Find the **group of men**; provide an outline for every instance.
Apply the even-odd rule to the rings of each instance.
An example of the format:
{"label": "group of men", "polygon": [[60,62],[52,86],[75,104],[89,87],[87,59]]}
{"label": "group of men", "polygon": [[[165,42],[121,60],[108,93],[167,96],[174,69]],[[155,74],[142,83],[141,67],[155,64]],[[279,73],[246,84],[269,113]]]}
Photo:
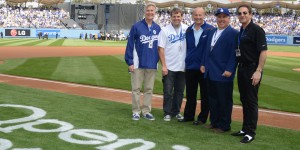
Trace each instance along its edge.
{"label": "group of men", "polygon": [[[231,118],[233,103],[233,81],[235,76],[236,68],[238,68],[237,74],[240,97],[243,108],[243,126],[241,130],[231,134],[234,136],[243,136],[240,143],[249,143],[254,140],[258,117],[258,89],[261,81],[262,73],[266,57],[267,44],[264,30],[252,22],[252,7],[245,5],[239,6],[237,10],[240,23],[242,24],[240,32],[234,29],[229,25],[230,21],[230,11],[226,8],[219,8],[215,14],[217,22],[217,28],[210,25],[205,22],[205,10],[202,8],[195,8],[192,13],[194,24],[189,27],[181,23],[183,15],[183,11],[178,8],[173,8],[170,13],[171,17],[171,23],[165,27],[162,28],[153,21],[156,11],[156,6],[152,3],[148,3],[145,7],[145,18],[132,26],[128,39],[125,55],[125,60],[129,67],[128,70],[131,74],[132,98],[132,120],[139,120],[141,113],[143,118],[150,120],[155,120],[155,118],[151,113],[151,103],[154,84],[158,61],[160,60],[162,67],[163,97],[163,102],[164,120],[169,121],[174,117],[180,122],[193,122],[194,125],[202,125],[206,123],[209,115],[210,123],[206,127],[218,133],[226,132],[231,130]],[[198,85],[200,86],[201,102],[201,111],[195,121],[195,112],[197,104],[197,97]],[[184,117],[179,113],[184,95],[185,86],[186,88],[186,105],[184,111]],[[140,104],[140,95],[143,84],[143,105]]]}

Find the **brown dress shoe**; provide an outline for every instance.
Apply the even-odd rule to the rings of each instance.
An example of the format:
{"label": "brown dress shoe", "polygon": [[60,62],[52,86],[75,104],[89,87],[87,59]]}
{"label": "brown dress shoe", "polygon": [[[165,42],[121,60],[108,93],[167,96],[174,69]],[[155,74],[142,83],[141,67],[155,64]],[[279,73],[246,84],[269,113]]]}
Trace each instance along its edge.
{"label": "brown dress shoe", "polygon": [[219,128],[215,128],[212,130],[216,133],[224,133],[225,131]]}
{"label": "brown dress shoe", "polygon": [[208,125],[203,126],[208,129],[214,129],[214,127],[210,124]]}

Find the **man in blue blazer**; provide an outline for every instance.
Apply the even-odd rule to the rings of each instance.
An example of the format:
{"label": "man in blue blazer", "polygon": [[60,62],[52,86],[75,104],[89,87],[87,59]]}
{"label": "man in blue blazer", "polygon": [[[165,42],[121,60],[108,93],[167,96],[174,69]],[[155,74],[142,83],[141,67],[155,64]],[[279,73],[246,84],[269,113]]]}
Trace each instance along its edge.
{"label": "man in blue blazer", "polygon": [[218,28],[213,31],[208,37],[208,41],[202,63],[201,70],[204,74],[204,76],[207,80],[208,94],[208,98],[210,109],[210,116],[211,124],[207,127],[212,129],[216,132],[220,133],[231,130],[231,118],[233,102],[233,82],[235,75],[236,68],[235,49],[236,43],[235,45],[236,38],[238,31],[234,29],[229,25],[230,19],[230,14],[228,8],[219,8],[216,13],[217,21]]}
{"label": "man in blue blazer", "polygon": [[185,77],[186,83],[186,96],[187,100],[186,105],[184,111],[184,119],[178,121],[183,122],[194,121],[196,107],[197,105],[197,97],[198,85],[200,86],[201,102],[201,111],[198,116],[197,120],[194,123],[195,125],[204,124],[207,120],[209,112],[209,109],[207,97],[207,92],[206,81],[204,80],[203,73],[200,72],[201,59],[207,39],[209,31],[215,28],[212,25],[208,24],[204,21],[206,14],[203,8],[198,7],[194,9],[192,15],[194,22],[194,24],[189,27],[186,32],[187,52],[185,61],[186,63]]}

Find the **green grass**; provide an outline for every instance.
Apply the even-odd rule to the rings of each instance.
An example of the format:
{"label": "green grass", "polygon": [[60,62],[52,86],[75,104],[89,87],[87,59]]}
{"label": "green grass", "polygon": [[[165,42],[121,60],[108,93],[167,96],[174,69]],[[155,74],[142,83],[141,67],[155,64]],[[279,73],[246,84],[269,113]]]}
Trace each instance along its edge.
{"label": "green grass", "polygon": [[277,46],[273,45],[268,45],[268,49],[272,51],[279,52],[296,52],[300,53],[300,46],[279,46],[275,45]]}
{"label": "green grass", "polygon": [[[107,87],[129,90],[131,89],[130,82],[130,75],[127,71],[127,66],[124,61],[124,56],[121,55],[117,56],[95,56],[89,57],[39,58],[6,60],[6,64],[0,65],[0,73],[54,80]],[[268,56],[264,71],[262,82],[259,93],[259,107],[264,108],[300,113],[300,102],[298,99],[300,96],[300,73],[292,70],[294,68],[299,68],[300,60],[299,58],[292,58]],[[4,41],[0,41],[0,45],[3,44],[8,43],[8,45],[20,45],[28,43],[34,43],[38,46],[47,43],[52,46],[74,46],[78,45],[83,46],[106,46],[110,45],[119,46],[125,46],[126,42],[105,41],[91,40],[67,39],[61,39],[57,40],[53,39],[40,43],[41,40],[33,39],[4,39]],[[159,94],[163,94],[161,79],[161,67],[160,65],[157,73],[155,82],[154,93]],[[297,52],[300,49],[296,46],[269,46],[269,49],[276,50]],[[234,94],[234,104],[240,104],[239,95],[236,82],[235,80]]]}
{"label": "green grass", "polygon": [[51,46],[62,46],[65,40],[66,39],[58,39],[60,40],[56,40],[50,44],[48,45]]}
{"label": "green grass", "polygon": [[[13,104],[37,107],[47,111],[47,115],[41,119],[55,119],[69,123],[73,125],[75,129],[90,129],[106,131],[117,135],[119,139],[141,139],[152,142],[156,144],[155,149],[162,150],[170,149],[174,145],[183,145],[193,149],[208,149],[212,150],[225,149],[242,149],[249,150],[256,149],[260,150],[271,149],[289,150],[292,149],[300,149],[299,143],[300,132],[291,130],[263,126],[259,126],[257,130],[258,135],[253,143],[245,145],[239,143],[240,137],[232,137],[230,133],[220,134],[216,134],[209,130],[203,127],[194,125],[187,123],[179,123],[175,120],[168,122],[162,121],[163,113],[161,109],[153,109],[153,113],[156,118],[155,122],[143,119],[136,121],[131,121],[131,105],[77,96],[53,92],[0,84],[0,104]],[[13,143],[13,148],[40,148],[44,150],[71,150],[94,149],[101,144],[91,145],[72,144],[58,138],[58,133],[45,133],[31,132],[24,129],[17,129],[10,133],[0,132],[1,139],[7,139]],[[25,109],[6,107],[8,108],[0,107],[0,121],[25,117],[33,113]],[[61,127],[55,124],[45,124],[34,126],[34,128],[45,129],[53,129]],[[241,122],[232,122],[232,130],[235,131],[241,127]],[[84,140],[92,140],[77,135],[72,138]],[[129,149],[140,144],[134,144],[119,149]],[[1,124],[1,128],[7,127],[17,124]],[[100,146],[103,146],[114,142],[105,142]]]}
{"label": "green grass", "polygon": [[112,41],[94,40],[90,40],[70,39],[52,39],[52,38],[47,40],[45,39],[39,39],[33,38],[29,39],[21,38],[11,38],[7,39],[1,39],[0,44],[0,46],[115,46],[117,47],[122,46],[126,46],[127,42],[128,41]]}
{"label": "green grass", "polygon": [[[2,73],[15,75],[32,77],[53,80],[70,82],[84,84],[115,88],[127,90],[130,90],[130,75],[127,71],[127,67],[123,59],[123,56],[119,55],[120,56],[99,56],[85,57],[41,58],[21,59],[7,60],[6,63],[0,66],[0,72]],[[297,97],[300,97],[300,73],[292,70],[293,68],[297,68],[300,63],[300,59],[296,58],[274,57],[269,57],[265,66],[262,82],[259,93],[259,105],[261,108],[265,108],[286,111],[300,113],[299,106],[300,108],[300,102]],[[162,94],[161,72],[159,68],[158,70],[155,82],[154,93]],[[236,82],[235,81],[234,96],[234,104],[240,104],[239,95]]]}

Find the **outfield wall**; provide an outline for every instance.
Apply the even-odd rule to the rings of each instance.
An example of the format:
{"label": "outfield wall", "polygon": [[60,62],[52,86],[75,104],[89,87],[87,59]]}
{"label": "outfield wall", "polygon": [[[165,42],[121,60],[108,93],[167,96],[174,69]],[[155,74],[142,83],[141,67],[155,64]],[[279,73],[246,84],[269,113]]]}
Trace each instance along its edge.
{"label": "outfield wall", "polygon": [[[7,29],[1,28],[0,27],[0,32],[2,32],[5,39],[6,38],[20,38],[24,37],[31,38],[37,38],[40,31],[41,33],[42,31],[43,35],[48,32],[49,38],[54,38],[56,37],[56,33],[58,34],[58,38],[65,38],[63,37],[70,38],[79,38],[79,37],[82,32],[83,34],[87,33],[89,38],[89,34],[98,35],[99,32],[100,34],[100,30],[82,30],[62,29],[23,29],[25,28],[16,29],[10,28],[12,29],[6,28]],[[271,45],[300,45],[300,36],[294,36],[276,35],[268,35],[266,36],[267,40],[267,43]],[[125,31],[124,34],[128,36],[129,31]]]}
{"label": "outfield wall", "polygon": [[50,38],[54,38],[56,37],[56,33],[58,34],[58,38],[65,38],[63,37],[72,38],[79,38],[80,34],[83,33],[83,34],[87,33],[89,37],[89,34],[96,34],[100,33],[100,30],[85,30],[59,29],[27,29],[23,28],[15,29],[17,28],[12,29],[6,28],[0,28],[0,32],[4,32],[3,33],[4,38],[20,38],[24,37],[29,38],[38,38],[38,33],[41,32],[42,32],[44,36],[45,33],[48,33],[48,37]]}

